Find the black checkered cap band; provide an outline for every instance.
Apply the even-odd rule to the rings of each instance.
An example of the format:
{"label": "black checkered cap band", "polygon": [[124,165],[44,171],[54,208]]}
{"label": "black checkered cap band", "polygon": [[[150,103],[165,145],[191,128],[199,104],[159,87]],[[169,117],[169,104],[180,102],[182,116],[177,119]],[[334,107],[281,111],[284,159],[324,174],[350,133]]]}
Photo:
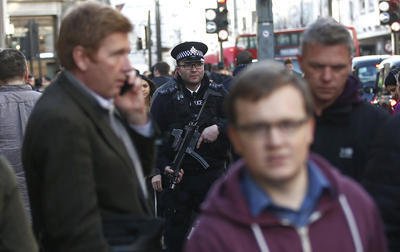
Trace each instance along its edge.
{"label": "black checkered cap band", "polygon": [[177,53],[176,59],[177,61],[184,58],[188,57],[197,56],[203,57],[204,56],[202,51],[198,50],[193,46],[192,46],[190,50],[183,51],[178,54]]}

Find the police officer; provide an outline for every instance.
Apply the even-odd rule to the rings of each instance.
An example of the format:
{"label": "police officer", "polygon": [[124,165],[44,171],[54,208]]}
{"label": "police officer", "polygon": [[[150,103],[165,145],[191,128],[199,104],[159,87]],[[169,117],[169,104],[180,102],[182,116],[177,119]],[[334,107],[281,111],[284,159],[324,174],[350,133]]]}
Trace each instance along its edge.
{"label": "police officer", "polygon": [[[212,183],[224,172],[228,157],[229,142],[224,131],[226,124],[226,120],[223,111],[223,101],[227,92],[222,85],[211,83],[204,71],[204,56],[208,49],[206,45],[200,42],[185,42],[176,46],[171,52],[171,56],[175,59],[177,64],[176,69],[177,73],[176,78],[172,79],[157,90],[153,97],[151,112],[161,131],[164,140],[159,147],[157,158],[157,164],[158,174],[152,178],[153,188],[157,191],[162,191],[161,204],[165,205],[164,211],[166,223],[165,239],[168,251],[181,251],[183,243],[199,207]],[[203,105],[205,105],[198,120],[198,130],[200,137],[194,149],[200,160],[194,158],[195,155],[186,155],[182,163],[183,176],[181,181],[173,191],[166,190],[168,178],[165,174],[171,172],[170,165],[178,150],[174,146],[184,134],[185,126],[196,119]]]}

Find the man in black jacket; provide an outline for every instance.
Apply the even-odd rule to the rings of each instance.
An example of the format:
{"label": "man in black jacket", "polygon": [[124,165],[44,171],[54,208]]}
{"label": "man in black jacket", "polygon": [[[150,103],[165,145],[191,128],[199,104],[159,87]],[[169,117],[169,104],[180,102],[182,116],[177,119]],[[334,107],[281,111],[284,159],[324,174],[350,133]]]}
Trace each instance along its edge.
{"label": "man in black jacket", "polygon": [[387,237],[390,251],[400,251],[400,192],[400,136],[399,132],[400,124],[400,115],[396,115],[385,124],[377,135],[376,140],[372,146],[367,165],[365,175],[363,181],[363,185],[375,200],[378,206],[385,225],[385,230]]}
{"label": "man in black jacket", "polygon": [[[151,112],[165,138],[158,152],[156,167],[160,173],[152,178],[153,188],[158,191],[164,191],[163,196],[168,198],[168,202],[161,202],[167,204],[165,208],[166,226],[166,240],[168,251],[175,252],[181,251],[184,240],[193,219],[198,211],[199,207],[212,183],[224,172],[226,164],[229,145],[225,132],[226,120],[222,105],[226,92],[222,85],[211,83],[204,73],[204,55],[207,51],[207,46],[200,42],[185,42],[176,46],[171,52],[172,57],[176,60],[178,77],[168,82],[158,89],[153,97]],[[161,174],[170,171],[170,166],[176,154],[173,144],[179,137],[175,132],[182,130],[182,137],[185,131],[185,127],[198,116],[204,103],[203,111],[198,121],[198,130],[200,137],[193,150],[199,154],[207,163],[207,168],[189,154],[183,159],[182,166],[184,173],[181,183],[172,192],[164,189],[167,183],[161,184]],[[165,176],[162,182],[167,182]],[[207,99],[205,93],[209,94]]]}
{"label": "man in black jacket", "polygon": [[359,96],[359,83],[354,77],[350,76],[351,69],[353,41],[346,27],[329,18],[320,18],[312,24],[305,30],[301,45],[301,53],[298,58],[305,80],[309,83],[314,99],[316,107],[316,129],[312,151],[319,153],[341,170],[345,174],[358,181],[362,179],[366,165],[367,157],[371,142],[380,126],[389,116],[383,111],[361,100]]}

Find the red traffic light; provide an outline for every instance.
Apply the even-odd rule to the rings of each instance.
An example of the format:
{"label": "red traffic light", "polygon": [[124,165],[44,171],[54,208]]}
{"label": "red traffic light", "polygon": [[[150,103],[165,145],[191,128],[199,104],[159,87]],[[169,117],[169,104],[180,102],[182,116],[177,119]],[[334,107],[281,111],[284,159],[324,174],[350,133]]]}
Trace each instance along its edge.
{"label": "red traffic light", "polygon": [[226,4],[226,0],[217,0],[217,7],[221,13],[224,9],[225,11],[227,7]]}

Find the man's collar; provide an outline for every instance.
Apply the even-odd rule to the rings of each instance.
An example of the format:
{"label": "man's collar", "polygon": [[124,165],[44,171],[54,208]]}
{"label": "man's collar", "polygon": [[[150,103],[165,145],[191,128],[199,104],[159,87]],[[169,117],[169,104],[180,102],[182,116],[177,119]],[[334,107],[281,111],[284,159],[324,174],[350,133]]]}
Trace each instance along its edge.
{"label": "man's collar", "polygon": [[95,92],[89,88],[82,82],[78,79],[70,72],[66,70],[65,71],[65,76],[73,83],[79,88],[92,97],[96,100],[101,107],[107,110],[113,109],[114,108],[113,99],[106,99],[99,95]]}
{"label": "man's collar", "polygon": [[[253,216],[256,216],[266,209],[272,207],[276,208],[280,208],[279,206],[275,205],[269,195],[262,188],[251,176],[247,170],[244,170],[243,175],[241,182],[241,188],[249,205],[250,210]],[[308,159],[307,166],[308,186],[306,187],[311,188],[313,194],[312,196],[317,199],[321,196],[322,191],[326,189],[331,192],[332,188],[330,183],[314,162]],[[310,195],[306,195],[306,197],[310,197]]]}
{"label": "man's collar", "polygon": [[201,86],[201,82],[197,87],[196,90],[193,91],[188,88],[185,86],[185,87],[191,94],[196,93],[198,92]]}

